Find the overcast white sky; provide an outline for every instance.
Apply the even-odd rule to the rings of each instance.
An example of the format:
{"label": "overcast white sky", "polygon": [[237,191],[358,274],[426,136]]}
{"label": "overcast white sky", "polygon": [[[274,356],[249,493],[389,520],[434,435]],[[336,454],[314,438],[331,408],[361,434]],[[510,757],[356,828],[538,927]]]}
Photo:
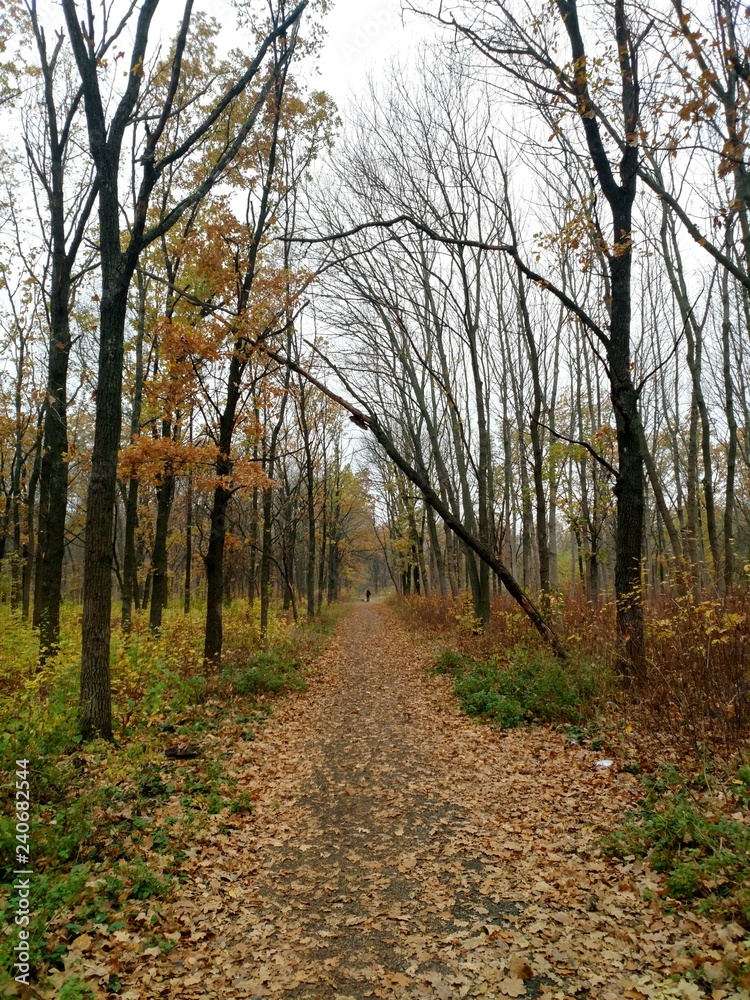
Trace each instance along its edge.
{"label": "overcast white sky", "polygon": [[[312,85],[329,93],[342,111],[350,95],[363,89],[370,72],[377,73],[379,67],[384,67],[394,55],[403,55],[430,29],[425,21],[417,20],[411,15],[405,28],[402,22],[400,0],[334,0],[324,22],[327,32],[325,43],[319,62],[320,75]],[[233,14],[228,0],[212,0],[203,5],[220,20],[226,20],[227,26],[233,22]],[[168,35],[174,31],[173,16],[170,12],[171,2],[163,2],[158,19],[163,29],[168,24]]]}
{"label": "overcast white sky", "polygon": [[395,54],[405,54],[425,28],[424,23],[417,24],[412,16],[405,26],[402,22],[399,0],[336,0],[326,19],[328,34],[320,62],[321,76],[321,87],[329,93],[341,108],[346,102],[346,98],[363,87],[369,72],[377,73],[378,68],[384,66]]}

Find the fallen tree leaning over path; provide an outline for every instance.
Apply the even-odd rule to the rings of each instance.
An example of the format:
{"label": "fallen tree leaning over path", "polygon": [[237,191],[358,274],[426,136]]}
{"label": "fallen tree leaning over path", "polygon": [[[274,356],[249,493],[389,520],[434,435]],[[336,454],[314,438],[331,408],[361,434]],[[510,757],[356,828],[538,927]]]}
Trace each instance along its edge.
{"label": "fallen tree leaning over path", "polygon": [[[364,401],[358,401],[370,411],[365,412],[331,390],[311,373],[289,358],[268,347],[265,342],[261,341],[256,345],[272,359],[296,372],[347,411],[352,421],[361,428],[370,431],[389,457],[412,483],[419,489],[425,500],[459,539],[496,573],[499,579],[558,657],[565,660],[570,656],[559,636],[546,620],[504,563],[491,548],[478,539],[453,513],[432,488],[428,480],[407,461],[397,448],[392,438]],[[325,359],[352,395],[358,398],[340,371],[329,361]]]}

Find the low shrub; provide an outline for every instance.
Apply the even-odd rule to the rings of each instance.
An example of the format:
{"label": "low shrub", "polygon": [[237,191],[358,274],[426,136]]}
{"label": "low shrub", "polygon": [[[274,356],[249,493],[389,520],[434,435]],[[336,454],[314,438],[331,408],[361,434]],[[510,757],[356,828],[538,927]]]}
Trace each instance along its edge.
{"label": "low shrub", "polygon": [[663,897],[696,906],[701,911],[750,924],[750,827],[727,810],[736,809],[740,800],[721,792],[715,796],[702,780],[687,780],[671,767],[662,769],[656,777],[643,777],[645,795],[638,812],[628,814],[622,826],[603,841],[603,847],[608,856],[645,858],[652,868],[665,876]]}
{"label": "low shrub", "polygon": [[454,690],[466,714],[484,717],[504,728],[514,728],[525,722],[580,723],[594,714],[597,705],[611,688],[613,680],[604,666],[579,658],[564,663],[545,650],[518,646],[513,649],[507,662],[496,655],[485,660],[478,660],[452,650],[444,650],[434,662],[434,671],[454,676]]}
{"label": "low shrub", "polygon": [[171,886],[171,879],[167,877],[162,877],[157,874],[140,858],[135,858],[131,864],[127,879],[131,886],[130,893],[133,899],[144,900],[153,898],[164,899],[169,893]]}
{"label": "low shrub", "polygon": [[249,658],[245,667],[232,675],[232,685],[235,693],[251,697],[264,694],[278,694],[288,690],[305,690],[305,685],[300,673],[300,665],[297,659],[291,656],[288,651],[282,649],[256,653]]}
{"label": "low shrub", "polygon": [[463,708],[469,715],[484,716],[490,718],[501,728],[516,728],[523,723],[525,716],[524,708],[520,703],[499,693],[482,688],[481,690],[468,691],[460,695]]}
{"label": "low shrub", "polygon": [[[706,758],[717,752],[724,756],[746,752],[750,731],[750,585],[750,574],[746,574],[745,584],[733,588],[730,595],[697,598],[691,585],[683,594],[680,583],[666,585],[663,593],[649,594],[646,607],[646,675],[644,683],[624,685],[619,698],[618,715],[624,715],[669,752]],[[493,598],[490,629],[476,635],[471,607],[464,593],[454,598],[433,593],[428,597],[414,595],[392,600],[394,611],[409,625],[477,659],[486,660],[519,646],[531,649],[542,643],[526,616],[505,592]],[[572,657],[587,658],[616,671],[619,659],[615,603],[611,594],[598,602],[589,601],[578,589],[552,595],[549,618]]]}
{"label": "low shrub", "polygon": [[446,649],[441,652],[434,662],[433,666],[434,672],[442,674],[462,674],[473,665],[479,663],[475,659],[452,649]]}

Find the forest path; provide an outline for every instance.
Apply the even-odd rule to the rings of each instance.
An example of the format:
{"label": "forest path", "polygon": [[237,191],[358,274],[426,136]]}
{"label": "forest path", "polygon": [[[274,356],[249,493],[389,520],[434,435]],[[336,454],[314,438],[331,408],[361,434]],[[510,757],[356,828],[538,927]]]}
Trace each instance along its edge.
{"label": "forest path", "polygon": [[424,671],[435,650],[416,640],[387,608],[363,604],[344,620],[317,667],[306,692],[283,700],[256,741],[227,747],[230,767],[257,804],[251,815],[196,848],[189,879],[169,915],[181,943],[167,955],[144,956],[136,977],[129,977],[123,997],[227,998],[286,997],[302,1000],[359,1000],[363,998],[556,997],[620,998],[657,996],[648,984],[679,967],[680,955],[704,926],[700,921],[655,913],[640,897],[649,875],[632,864],[615,864],[600,856],[595,843],[632,801],[635,785],[631,776],[596,769],[597,754],[578,748],[548,730],[519,730],[504,734],[476,724],[458,712],[447,680]]}

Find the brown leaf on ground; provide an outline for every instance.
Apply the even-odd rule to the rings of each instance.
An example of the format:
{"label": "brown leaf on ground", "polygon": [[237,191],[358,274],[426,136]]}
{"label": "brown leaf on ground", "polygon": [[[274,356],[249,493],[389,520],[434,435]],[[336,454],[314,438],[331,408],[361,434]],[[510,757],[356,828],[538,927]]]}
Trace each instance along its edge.
{"label": "brown leaf on ground", "polygon": [[[613,862],[602,856],[598,844],[637,800],[638,780],[614,767],[596,768],[600,754],[569,744],[560,733],[541,728],[500,733],[459,713],[448,680],[425,671],[435,651],[381,606],[361,605],[342,625],[320,661],[306,691],[284,699],[253,742],[241,741],[229,724],[216,743],[238,785],[254,802],[254,812],[210,816],[184,862],[179,892],[158,910],[173,949],[162,954],[147,939],[153,913],[143,904],[143,936],[103,932],[91,944],[79,938],[74,948],[81,973],[96,996],[107,996],[102,969],[116,975],[128,1000],[224,1000],[264,996],[316,1000],[373,997],[414,1000],[535,996],[568,999],[583,995],[609,1000],[630,996],[656,997],[668,976],[692,971],[697,953],[715,969],[745,959],[742,927],[719,928],[704,918],[661,910],[651,891],[655,876],[642,863]],[[687,975],[682,996],[694,986]]]}

